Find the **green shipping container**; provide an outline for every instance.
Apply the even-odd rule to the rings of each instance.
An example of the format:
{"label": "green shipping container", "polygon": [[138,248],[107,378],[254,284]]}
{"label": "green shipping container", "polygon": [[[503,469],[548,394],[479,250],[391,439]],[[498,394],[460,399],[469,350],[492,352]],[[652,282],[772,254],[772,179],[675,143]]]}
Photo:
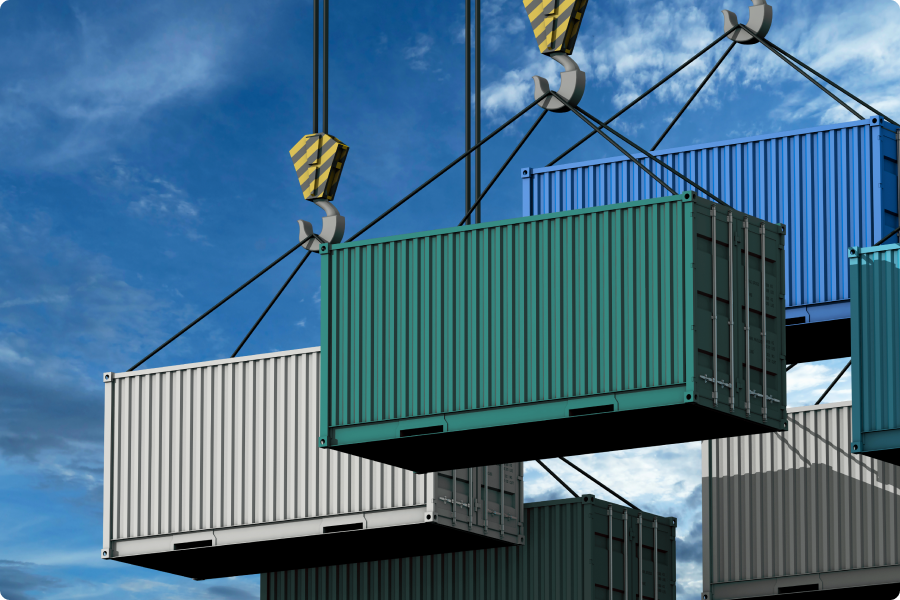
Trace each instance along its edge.
{"label": "green shipping container", "polygon": [[895,465],[900,465],[900,371],[900,318],[897,311],[900,304],[900,244],[885,244],[868,248],[852,247],[848,249],[851,305],[851,353],[853,369],[852,390],[852,453],[865,455]]}
{"label": "green shipping container", "polygon": [[322,375],[319,445],[419,472],[631,448],[784,430],[786,426],[783,228],[686,193],[676,196],[360,242],[322,246]]}
{"label": "green shipping container", "polygon": [[588,495],[580,498],[525,504],[525,546],[440,554],[261,574],[261,600],[448,600],[452,599],[513,600],[597,600],[631,598],[654,600],[675,600],[675,543],[676,519],[660,517],[605,502]]}

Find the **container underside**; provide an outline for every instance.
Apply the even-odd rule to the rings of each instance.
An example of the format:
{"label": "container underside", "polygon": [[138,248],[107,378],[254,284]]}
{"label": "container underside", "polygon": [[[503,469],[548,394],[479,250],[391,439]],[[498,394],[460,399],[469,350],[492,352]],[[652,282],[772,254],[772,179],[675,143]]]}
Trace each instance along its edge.
{"label": "container underside", "polygon": [[849,357],[851,353],[851,323],[850,318],[786,326],[786,364],[793,364]]}
{"label": "container underside", "polygon": [[[881,450],[864,451],[857,454],[859,454],[870,457],[874,459],[895,465],[900,465],[900,449],[887,449]],[[864,438],[865,440],[865,433]]]}
{"label": "container underside", "polygon": [[371,529],[239,544],[233,544],[147,554],[115,557],[114,560],[190,578],[198,580],[256,574],[275,571],[391,559],[404,557],[476,550],[513,545],[496,539],[430,523]]}
{"label": "container underside", "polygon": [[[748,596],[735,596],[734,600],[754,598],[773,598],[797,600],[847,600],[855,598],[867,600],[895,600],[900,592],[900,583],[857,587],[811,591],[784,591],[775,594],[763,596],[756,595]],[[719,600],[719,595],[715,594],[712,598]],[[732,596],[728,596],[725,600],[732,600]],[[796,586],[799,590],[805,586]]]}
{"label": "container underside", "polygon": [[740,408],[732,415],[725,411],[707,408],[692,402],[676,405],[481,428],[339,445],[336,450],[421,473],[530,460],[663,445],[717,438],[783,431],[776,420],[766,425],[744,418]]}

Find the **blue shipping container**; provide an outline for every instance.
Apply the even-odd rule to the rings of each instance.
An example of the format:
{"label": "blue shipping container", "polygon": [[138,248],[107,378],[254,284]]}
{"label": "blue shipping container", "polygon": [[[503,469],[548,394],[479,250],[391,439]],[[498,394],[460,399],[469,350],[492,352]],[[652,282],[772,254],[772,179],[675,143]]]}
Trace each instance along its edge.
{"label": "blue shipping container", "polygon": [[852,399],[852,453],[862,454],[900,466],[900,371],[897,367],[900,357],[900,244],[892,244],[869,248],[849,248],[849,268],[852,304],[852,350],[853,372]]}
{"label": "blue shipping container", "polygon": [[[849,246],[871,246],[898,226],[898,195],[897,162],[900,139],[897,128],[877,116],[861,121],[653,152],[660,160],[700,184],[736,210],[787,227],[785,255],[787,284],[786,302],[788,363],[850,356],[850,298],[846,254]],[[670,194],[628,159],[622,156],[572,164],[521,170],[523,185],[523,214],[527,216],[641,200]],[[694,188],[645,157],[641,162],[679,192]]]}

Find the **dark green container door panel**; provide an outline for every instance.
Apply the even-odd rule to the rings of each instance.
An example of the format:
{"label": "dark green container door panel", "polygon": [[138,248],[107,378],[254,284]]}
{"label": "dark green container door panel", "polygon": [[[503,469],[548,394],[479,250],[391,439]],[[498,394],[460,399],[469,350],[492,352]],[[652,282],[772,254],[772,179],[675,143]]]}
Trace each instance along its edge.
{"label": "dark green container door panel", "polygon": [[[368,241],[323,246],[321,445],[422,472],[472,466],[466,447],[503,447],[505,452],[478,459],[502,462],[704,439],[784,429],[784,291],[782,227],[748,217],[748,234],[743,229],[745,214],[732,213],[730,262],[727,207],[716,207],[716,303],[712,287],[712,203],[688,193],[678,196]],[[765,242],[766,311],[762,311],[762,238]],[[766,367],[762,363],[762,312],[766,312]],[[749,385],[745,325],[749,316]],[[429,443],[424,435],[458,435]],[[713,304],[716,308],[716,341],[713,345]],[[572,417],[590,417],[592,422],[571,423]],[[713,398],[713,379],[718,380],[718,398]],[[598,426],[612,433],[595,436]]]}
{"label": "dark green container door panel", "polygon": [[[723,206],[702,208],[696,203],[693,241],[696,272],[707,274],[696,278],[696,297],[694,301],[696,394],[712,403],[714,390],[713,379],[721,383],[717,386],[716,408],[747,414],[748,400],[751,418],[762,420],[764,409],[767,419],[783,424],[786,418],[786,395],[784,309],[785,290],[783,244],[780,226],[768,224],[748,217],[745,229],[744,216]],[[716,278],[711,277],[714,239],[716,251]],[[765,295],[762,284],[763,244],[765,244]],[[765,316],[766,351],[763,353],[763,311]],[[763,354],[766,362],[766,380],[763,386]],[[715,208],[715,237],[712,228],[712,208]],[[767,402],[762,401],[764,386]],[[713,341],[714,325],[716,333],[715,345]],[[716,320],[712,319],[714,303]]]}
{"label": "dark green container door panel", "polygon": [[[639,591],[638,578],[644,573],[643,597],[653,598],[654,562],[659,586],[658,600],[674,600],[675,568],[675,520],[635,511],[588,496],[579,498],[528,504],[525,511],[525,546],[432,555],[263,574],[261,578],[261,600],[320,600],[324,599],[413,600],[481,599],[486,600],[591,600],[609,597],[609,556],[604,544],[609,532],[609,508],[613,513],[613,598],[621,598],[624,581],[628,578],[629,597],[634,598]],[[623,512],[628,514],[628,542],[623,542]],[[643,522],[643,537],[639,539],[637,525],[639,514]],[[643,558],[638,566],[638,541],[643,543]],[[623,552],[626,547],[630,553],[626,572]],[[658,537],[653,539],[654,521]]]}

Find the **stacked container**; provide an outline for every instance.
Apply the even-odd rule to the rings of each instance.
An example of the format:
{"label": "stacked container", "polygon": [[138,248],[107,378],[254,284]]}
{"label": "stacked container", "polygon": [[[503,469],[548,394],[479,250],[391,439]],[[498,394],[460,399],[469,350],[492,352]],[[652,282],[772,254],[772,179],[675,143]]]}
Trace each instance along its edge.
{"label": "stacked container", "polygon": [[[666,164],[705,187],[735,209],[770,222],[786,224],[786,249],[787,361],[792,363],[850,356],[850,287],[846,263],[848,246],[871,246],[898,226],[898,187],[897,183],[898,129],[877,116],[867,120],[666,150],[652,153]],[[665,194],[665,190],[626,157],[617,157],[572,164],[522,170],[524,216],[529,216],[641,200]],[[640,162],[678,191],[693,188],[646,158]]]}
{"label": "stacked container", "polygon": [[852,419],[850,402],[788,409],[790,425],[786,432],[737,437],[707,441],[702,444],[703,478],[703,600],[723,600],[768,597],[795,592],[818,592],[836,598],[894,599],[900,591],[900,467],[850,452],[851,431],[855,423],[855,402]]}
{"label": "stacked container", "polygon": [[322,246],[322,384],[319,445],[420,472],[555,456],[573,455],[778,430],[785,428],[783,228],[688,194],[424,233]]}
{"label": "stacked container", "polygon": [[900,245],[891,244],[868,248],[849,248],[849,255],[852,305],[853,421],[852,451],[895,464],[900,464],[900,339],[900,317],[896,308],[900,305]]}
{"label": "stacked container", "polygon": [[602,501],[589,495],[582,498],[525,504],[526,544],[521,546],[346,564],[315,569],[311,568],[269,573],[261,576],[261,600],[317,600],[327,598],[382,600],[435,600],[451,598],[493,600],[606,600],[626,598],[653,600],[675,600],[675,519],[660,517]]}
{"label": "stacked container", "polygon": [[317,447],[320,352],[315,348],[104,376],[106,388],[103,557],[198,579],[258,573],[273,570],[522,544],[522,463],[419,474]]}

